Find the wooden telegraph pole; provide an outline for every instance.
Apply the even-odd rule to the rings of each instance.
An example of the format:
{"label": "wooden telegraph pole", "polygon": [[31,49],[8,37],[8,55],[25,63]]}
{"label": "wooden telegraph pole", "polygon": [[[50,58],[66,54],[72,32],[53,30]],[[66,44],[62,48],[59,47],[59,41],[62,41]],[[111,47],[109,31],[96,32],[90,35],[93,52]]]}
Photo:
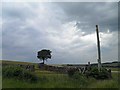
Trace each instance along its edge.
{"label": "wooden telegraph pole", "polygon": [[97,37],[97,41],[98,53],[98,60],[97,58],[98,62],[98,69],[100,72],[101,66],[101,56],[100,47],[99,34],[98,25],[96,25],[96,29]]}

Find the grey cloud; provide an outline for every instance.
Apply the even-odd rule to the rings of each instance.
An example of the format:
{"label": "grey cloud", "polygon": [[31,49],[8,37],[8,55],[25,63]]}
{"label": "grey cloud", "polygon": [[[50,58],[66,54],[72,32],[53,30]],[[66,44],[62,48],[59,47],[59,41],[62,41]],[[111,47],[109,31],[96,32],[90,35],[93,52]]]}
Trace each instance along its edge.
{"label": "grey cloud", "polygon": [[[34,12],[33,14],[31,9],[30,8],[29,10],[27,6],[26,8],[24,3],[16,3],[12,2],[14,3],[10,2],[12,3],[8,2],[7,3],[3,3],[2,8],[2,16],[3,18],[7,18],[8,20],[15,19],[19,19],[24,21],[24,19],[29,18],[35,16]],[[28,4],[27,4],[28,6],[30,5]]]}
{"label": "grey cloud", "polygon": [[[60,22],[56,20],[58,19],[50,18],[52,21],[51,23],[48,19],[47,21],[47,16],[45,21],[43,17],[43,20],[41,21],[37,21],[36,16],[36,15],[32,16],[34,17],[29,17],[30,15],[25,11],[28,10],[29,12],[29,8],[25,7],[25,9],[24,10],[21,6],[17,8],[16,5],[15,7],[8,4],[8,6],[4,7],[3,8],[3,19],[4,21],[3,26],[2,30],[3,28],[2,34],[3,36],[2,41],[3,39],[2,45],[3,45],[2,49],[3,49],[2,53],[3,55],[3,59],[7,59],[18,60],[20,59],[22,61],[35,61],[37,60],[36,55],[37,51],[42,49],[45,48],[49,48],[53,50],[54,49],[52,45],[52,43],[49,38],[50,33],[48,29],[52,29],[51,25],[52,26],[56,24],[52,24],[54,23],[57,22],[56,26],[54,27],[58,27],[60,25],[57,25]],[[33,12],[35,11],[31,11],[32,15],[33,14],[37,14]],[[40,15],[37,15],[37,19],[39,16]],[[15,5],[15,3],[14,4],[11,5]],[[10,7],[10,8],[8,7],[9,5]],[[32,21],[32,23],[29,22]],[[32,8],[31,6],[30,8]],[[26,15],[27,13],[27,17]],[[35,23],[35,27],[34,25]],[[21,15],[18,15],[19,14]]]}
{"label": "grey cloud", "polygon": [[[44,48],[52,50],[52,54],[53,56],[51,61],[47,62],[48,63],[59,63],[57,64],[66,63],[87,63],[88,61],[95,62],[96,62],[97,55],[96,46],[93,42],[89,41],[82,40],[81,37],[92,34],[95,30],[95,26],[98,22],[100,26],[100,30],[104,31],[103,33],[107,33],[104,30],[109,28],[111,31],[116,30],[117,30],[115,25],[116,21],[116,14],[113,12],[116,12],[116,6],[114,9],[114,3],[109,4],[105,3],[100,3],[102,4],[96,3],[43,3],[45,4],[37,3],[24,3],[19,4],[19,6],[11,6],[11,5],[15,5],[15,3],[10,4],[10,5],[5,3],[3,9],[3,29],[2,33],[3,41],[2,43],[3,47],[2,46],[3,52],[2,52],[4,60],[5,59],[19,60],[24,61],[37,62],[38,60],[36,56],[38,50],[40,50]],[[113,60],[116,56],[115,52],[117,48],[112,48],[116,46],[117,46],[115,41],[115,44],[111,44],[112,40],[116,40],[116,36],[115,38],[111,40],[107,39],[108,47],[103,47],[102,46],[104,55],[103,53],[104,60],[102,61],[106,61],[110,59],[111,58],[106,58],[110,55]],[[80,22],[77,26],[77,28],[78,32],[71,31],[76,27],[72,27],[75,25],[74,23],[70,24],[72,21],[76,21]],[[40,9],[42,4],[43,5],[42,9]],[[82,32],[87,32],[83,35]],[[101,18],[96,18],[98,17],[103,17]],[[95,37],[91,37],[89,38],[93,38]],[[112,51],[109,53],[107,52]],[[100,7],[103,6],[103,8]],[[104,13],[99,13],[102,12]]]}
{"label": "grey cloud", "polygon": [[102,32],[107,31],[104,29],[108,29],[108,28],[112,31],[117,30],[118,28],[118,24],[117,20],[118,20],[117,16],[118,10],[118,3],[116,2],[71,2],[73,3],[68,2],[64,3],[66,2],[62,3],[56,3],[67,13],[68,17],[68,21],[72,21],[74,20],[81,23],[77,24],[77,27],[80,28],[87,33],[93,32],[95,28],[96,23],[97,24],[100,25],[101,29]]}

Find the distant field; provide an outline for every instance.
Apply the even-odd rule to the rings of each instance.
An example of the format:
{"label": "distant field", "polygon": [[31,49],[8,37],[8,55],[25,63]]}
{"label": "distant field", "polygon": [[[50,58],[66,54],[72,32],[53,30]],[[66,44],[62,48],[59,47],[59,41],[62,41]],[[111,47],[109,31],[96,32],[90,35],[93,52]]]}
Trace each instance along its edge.
{"label": "distant field", "polygon": [[24,65],[29,64],[34,64],[36,63],[24,62],[16,61],[12,61],[2,60],[2,64],[24,64],[22,65],[26,64]]}
{"label": "distant field", "polygon": [[[118,75],[120,74],[116,73],[112,73],[113,78],[109,80],[96,80],[93,78],[82,78],[78,80],[73,79],[67,76],[69,75],[65,74],[59,74],[55,72],[48,71],[42,70],[40,70],[36,67],[35,73],[34,71],[33,73],[38,76],[39,80],[38,82],[34,83],[27,82],[19,80],[17,80],[13,78],[3,78],[2,81],[3,88],[118,88],[119,84],[118,83]],[[1,63],[7,64],[5,63],[10,64],[33,64],[37,65],[34,63],[22,62],[8,61],[4,61]],[[113,69],[111,70],[115,70],[117,69]]]}
{"label": "distant field", "polygon": [[106,67],[107,69],[111,69],[113,71],[120,71],[120,68],[116,68],[110,67]]}
{"label": "distant field", "polygon": [[[110,68],[114,70],[116,68],[116,70],[119,68],[116,68],[118,66],[120,65],[120,62],[118,63],[118,62],[113,62],[113,63],[102,63],[102,65],[103,67]],[[2,64],[34,64],[34,65],[37,65],[37,63],[30,63],[30,62],[20,62],[20,61],[8,61],[8,60],[2,60]],[[68,66],[69,65],[69,66],[78,66],[78,65],[85,66],[86,64],[49,64],[53,66],[60,66],[61,67],[61,66]],[[91,65],[97,66],[97,64],[91,64]],[[114,69],[113,68],[114,68]],[[119,69],[120,69],[120,68]]]}

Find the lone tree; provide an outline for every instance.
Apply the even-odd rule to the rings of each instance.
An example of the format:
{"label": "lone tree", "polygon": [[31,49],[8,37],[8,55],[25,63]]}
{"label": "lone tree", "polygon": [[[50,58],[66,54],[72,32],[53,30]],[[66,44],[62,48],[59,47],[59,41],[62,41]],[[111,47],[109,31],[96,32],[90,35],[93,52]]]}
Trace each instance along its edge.
{"label": "lone tree", "polygon": [[43,65],[44,63],[44,61],[48,59],[49,57],[51,60],[51,51],[49,50],[44,49],[40,51],[38,51],[37,59],[38,58],[41,60],[43,60]]}

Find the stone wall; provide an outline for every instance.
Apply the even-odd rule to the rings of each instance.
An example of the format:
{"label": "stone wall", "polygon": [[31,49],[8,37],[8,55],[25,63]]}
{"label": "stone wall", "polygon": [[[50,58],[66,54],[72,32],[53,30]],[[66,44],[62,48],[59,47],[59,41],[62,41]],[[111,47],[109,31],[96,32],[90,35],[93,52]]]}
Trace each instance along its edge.
{"label": "stone wall", "polygon": [[59,73],[68,73],[68,70],[75,68],[73,69],[81,73],[86,73],[84,72],[88,69],[87,66],[77,67],[75,67],[71,66],[73,67],[69,66],[62,66],[64,67],[53,66],[42,64],[40,64],[42,63],[38,64],[38,66],[40,70],[44,70],[51,71]]}

